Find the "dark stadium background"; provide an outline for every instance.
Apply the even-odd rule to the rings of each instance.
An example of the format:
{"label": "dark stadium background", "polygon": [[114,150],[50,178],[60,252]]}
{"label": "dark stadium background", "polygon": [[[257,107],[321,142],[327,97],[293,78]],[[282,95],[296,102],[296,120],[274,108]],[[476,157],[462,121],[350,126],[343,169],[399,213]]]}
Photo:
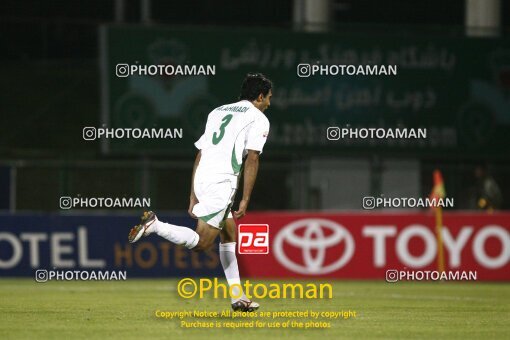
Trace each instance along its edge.
{"label": "dark stadium background", "polygon": [[[101,24],[115,23],[115,1],[7,1],[0,3],[0,42],[1,98],[0,105],[0,152],[2,189],[0,193],[0,208],[8,210],[58,211],[55,198],[67,194],[128,196],[139,195],[145,190],[142,183],[149,180],[150,195],[156,208],[177,211],[187,207],[189,172],[194,156],[191,151],[188,155],[167,153],[152,155],[144,152],[128,155],[102,153],[99,142],[87,143],[80,138],[83,126],[100,126],[100,86],[98,29]],[[404,36],[420,39],[461,38],[465,37],[465,1],[397,1],[385,2],[374,0],[350,1],[332,0],[330,4],[330,21],[323,30],[348,36],[351,32],[369,37],[374,34],[399,37]],[[293,22],[293,0],[276,1],[264,0],[252,2],[226,1],[151,1],[150,25],[141,22],[141,1],[125,0],[123,24],[134,25],[170,26],[192,30],[207,27],[226,28],[245,27],[257,30],[274,29],[286,32],[303,32],[303,25]],[[443,171],[448,196],[456,198],[457,208],[466,208],[463,199],[474,184],[473,167],[478,164],[486,164],[503,193],[502,209],[510,209],[510,153],[506,152],[509,141],[508,137],[498,152],[462,152],[444,155],[440,152],[397,155],[396,159],[416,161],[419,168],[419,191],[422,196],[429,194],[432,184],[432,171],[437,168]],[[322,203],[313,198],[300,203],[291,198],[296,195],[289,183],[291,173],[299,164],[306,168],[306,160],[312,158],[314,153],[300,154],[294,150],[286,156],[269,152],[264,154],[251,209],[258,210],[320,209]],[[380,193],[384,159],[394,156],[365,149],[360,153],[341,150],[328,156],[343,159],[361,157],[369,162],[372,194]],[[486,39],[506,40],[510,21],[510,3],[501,1],[501,26]],[[227,102],[236,99],[238,84],[242,78],[240,74],[230,98],[220,99]],[[317,188],[305,188],[306,183],[301,183],[303,194],[317,195]],[[13,182],[16,187],[15,208],[10,200]],[[11,178],[13,169],[17,170],[15,179]],[[353,188],[338,188],[338,190],[357,190]],[[148,171],[142,176],[144,166]],[[340,204],[334,208],[346,208]],[[279,90],[276,82],[275,93]]]}
{"label": "dark stadium background", "polygon": [[[510,131],[510,0],[491,0],[1,0],[0,9],[0,339],[109,338],[235,338],[375,338],[394,339],[453,338],[508,339],[510,295]],[[263,312],[308,311],[338,312],[357,311],[357,318],[314,320],[331,322],[331,329],[292,329],[254,328],[189,329],[180,322],[207,321],[241,323],[248,321],[287,321],[261,318],[160,319],[156,312],[230,311],[230,299],[206,295],[187,299],[177,293],[183,280],[206,278],[226,283],[218,248],[219,239],[207,252],[194,252],[153,234],[129,244],[128,232],[140,219],[142,208],[61,208],[61,198],[148,198],[160,221],[193,228],[197,223],[187,214],[191,172],[196,152],[193,145],[205,123],[205,115],[219,105],[236,101],[243,78],[247,72],[263,72],[274,81],[274,97],[266,113],[271,125],[247,215],[236,224],[257,224],[257,230],[267,230],[268,245],[237,250],[241,280],[252,284],[327,283],[333,286],[332,299],[259,298]],[[428,137],[423,140],[327,140],[327,127],[428,128]],[[297,76],[297,64],[373,64],[375,60],[400,67],[396,76]],[[116,65],[121,64],[215,64],[215,76],[116,76]],[[183,139],[132,140],[83,140],[84,128],[183,128]],[[416,199],[442,195],[441,177],[447,198],[454,198],[454,207],[442,209],[410,208],[363,210],[363,197]],[[63,280],[64,273],[118,272],[126,273],[127,281],[98,281],[75,277]],[[420,273],[475,274],[476,280],[419,278]],[[240,226],[236,246],[243,246],[243,231]]]}

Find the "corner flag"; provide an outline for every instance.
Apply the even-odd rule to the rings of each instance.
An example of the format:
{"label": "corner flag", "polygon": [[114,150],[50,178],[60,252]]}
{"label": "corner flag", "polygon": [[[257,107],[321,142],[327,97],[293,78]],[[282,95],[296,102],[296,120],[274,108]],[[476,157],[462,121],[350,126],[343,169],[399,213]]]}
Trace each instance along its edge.
{"label": "corner flag", "polygon": [[[436,228],[436,233],[438,254],[438,271],[441,272],[445,271],[444,260],[443,244],[442,235],[442,206],[436,206],[431,209],[433,209],[435,214]],[[440,171],[436,169],[433,173],[433,186],[432,190],[430,194],[430,199],[437,202],[440,198],[444,199],[446,196],[443,179],[442,175]]]}

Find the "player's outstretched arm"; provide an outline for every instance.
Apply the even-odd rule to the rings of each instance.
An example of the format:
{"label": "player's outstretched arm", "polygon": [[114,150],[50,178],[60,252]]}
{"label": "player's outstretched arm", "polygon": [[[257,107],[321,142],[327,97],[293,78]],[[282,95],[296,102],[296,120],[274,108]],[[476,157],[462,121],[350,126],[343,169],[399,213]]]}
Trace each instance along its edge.
{"label": "player's outstretched arm", "polygon": [[236,218],[241,218],[245,216],[246,212],[250,199],[253,188],[256,180],[259,164],[259,156],[260,152],[253,150],[248,150],[248,154],[244,166],[244,179],[243,196],[241,201],[239,205],[239,209],[234,214]]}
{"label": "player's outstretched arm", "polygon": [[190,216],[196,219],[197,218],[192,212],[193,208],[198,202],[198,200],[195,194],[194,189],[194,181],[195,173],[201,158],[201,150],[199,150],[197,154],[193,168],[191,179],[190,201],[188,212]]}

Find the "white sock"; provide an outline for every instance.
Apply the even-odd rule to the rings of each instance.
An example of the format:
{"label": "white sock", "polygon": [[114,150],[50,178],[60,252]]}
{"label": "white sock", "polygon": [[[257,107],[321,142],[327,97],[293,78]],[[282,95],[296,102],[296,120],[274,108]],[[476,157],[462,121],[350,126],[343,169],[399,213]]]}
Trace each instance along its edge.
{"label": "white sock", "polygon": [[162,237],[173,243],[178,245],[182,245],[189,249],[194,248],[197,244],[199,240],[199,235],[193,230],[187,227],[179,226],[159,221],[156,217],[156,221],[150,226],[148,228],[147,233],[152,233],[153,232]]}
{"label": "white sock", "polygon": [[[241,283],[238,266],[236,255],[236,242],[231,242],[229,243],[220,243],[219,248],[220,259],[227,281],[229,285],[232,289],[233,296],[239,297],[237,298],[231,297],[232,304],[233,303],[241,299],[248,300],[241,288]],[[232,287],[235,283],[237,286]],[[238,294],[242,294],[241,296]]]}

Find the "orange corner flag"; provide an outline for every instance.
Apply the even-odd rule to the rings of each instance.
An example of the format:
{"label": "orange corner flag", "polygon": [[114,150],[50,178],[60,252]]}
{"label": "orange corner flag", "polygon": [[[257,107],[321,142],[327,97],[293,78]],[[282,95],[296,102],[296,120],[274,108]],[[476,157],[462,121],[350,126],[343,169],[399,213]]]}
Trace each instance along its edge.
{"label": "orange corner flag", "polygon": [[443,178],[442,174],[439,170],[435,169],[433,173],[433,187],[431,192],[429,196],[430,199],[435,199],[436,201],[439,199],[443,199],[447,196],[446,195]]}

